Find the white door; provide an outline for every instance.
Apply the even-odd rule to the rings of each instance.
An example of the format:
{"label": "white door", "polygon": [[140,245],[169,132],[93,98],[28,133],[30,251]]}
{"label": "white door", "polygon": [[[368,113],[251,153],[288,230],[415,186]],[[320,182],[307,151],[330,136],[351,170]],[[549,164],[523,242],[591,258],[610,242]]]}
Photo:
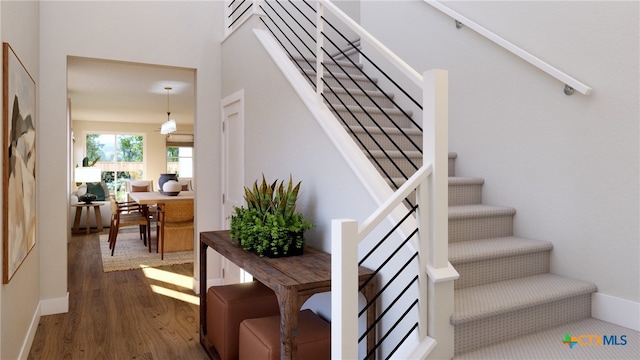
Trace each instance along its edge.
{"label": "white door", "polygon": [[[223,217],[222,222],[226,229],[230,229],[230,217],[233,212],[233,206],[244,206],[244,92],[241,90],[227,97],[222,100],[222,163],[223,209],[222,213]],[[223,280],[226,284],[251,281],[253,277],[223,257],[221,264],[221,272]]]}

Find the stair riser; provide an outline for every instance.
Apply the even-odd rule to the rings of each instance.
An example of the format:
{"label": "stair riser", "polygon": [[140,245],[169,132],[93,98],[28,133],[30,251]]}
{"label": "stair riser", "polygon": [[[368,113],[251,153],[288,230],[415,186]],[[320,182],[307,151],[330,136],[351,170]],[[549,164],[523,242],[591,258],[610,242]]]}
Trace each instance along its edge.
{"label": "stair riser", "polygon": [[454,289],[461,289],[467,287],[482,285],[521,277],[541,274],[549,272],[549,257],[550,251],[539,251],[541,252],[499,258],[495,258],[482,261],[459,264],[454,263],[452,264],[456,270],[460,275],[459,279],[454,282]]}
{"label": "stair riser", "polygon": [[513,215],[500,215],[498,216],[481,217],[475,218],[449,220],[449,242],[462,241],[497,237],[510,236],[513,234]]}
{"label": "stair riser", "polygon": [[338,105],[352,106],[376,107],[376,104],[382,108],[394,108],[392,101],[383,95],[379,95],[373,96],[370,94],[371,99],[358,90],[350,90],[351,95],[340,92],[340,90],[344,90],[340,87],[334,87],[335,94],[330,90],[325,90],[324,94],[326,99],[333,104]]}
{"label": "stair riser", "polygon": [[[482,204],[482,184],[461,184],[459,185],[449,185],[448,198],[448,202],[449,206],[471,205],[478,204]],[[452,167],[450,164],[450,168]]]}
{"label": "stair riser", "polygon": [[453,177],[456,176],[455,173],[455,158],[449,158],[448,161],[448,175],[449,177]]}
{"label": "stair riser", "polygon": [[455,326],[454,354],[461,354],[485,346],[552,327],[586,318],[591,315],[591,294],[585,294],[547,304],[535,306],[523,310],[462,324]]}
{"label": "stair riser", "polygon": [[[412,137],[414,144],[411,143],[405,138],[399,135],[395,135],[387,137],[386,135],[379,133],[368,134],[363,132],[358,132],[357,135],[364,145],[364,147],[370,150],[405,151],[420,151],[420,147],[422,143],[422,139],[417,136]],[[359,147],[363,147],[359,142],[358,143]],[[418,147],[414,146],[415,143]]]}
{"label": "stair riser", "polygon": [[[401,127],[408,127],[412,126],[410,121],[406,116],[394,114],[387,115],[377,112],[368,115],[361,111],[353,111],[353,114],[349,113],[346,109],[338,109],[338,119],[344,124],[348,126],[363,126],[368,127],[373,126],[377,126],[376,123],[382,127],[396,127],[392,124],[394,123]],[[355,120],[357,119],[360,121],[361,125]]]}

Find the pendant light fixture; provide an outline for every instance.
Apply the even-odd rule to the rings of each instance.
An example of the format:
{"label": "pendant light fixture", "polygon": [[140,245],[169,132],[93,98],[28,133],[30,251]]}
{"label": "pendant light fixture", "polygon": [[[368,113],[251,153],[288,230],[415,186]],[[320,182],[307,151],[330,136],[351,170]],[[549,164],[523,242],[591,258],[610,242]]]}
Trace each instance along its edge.
{"label": "pendant light fixture", "polygon": [[175,120],[170,118],[170,113],[171,115],[169,104],[169,92],[173,89],[170,87],[166,87],[163,89],[167,90],[167,118],[168,120],[162,124],[160,132],[162,134],[169,134],[177,130],[176,124]]}

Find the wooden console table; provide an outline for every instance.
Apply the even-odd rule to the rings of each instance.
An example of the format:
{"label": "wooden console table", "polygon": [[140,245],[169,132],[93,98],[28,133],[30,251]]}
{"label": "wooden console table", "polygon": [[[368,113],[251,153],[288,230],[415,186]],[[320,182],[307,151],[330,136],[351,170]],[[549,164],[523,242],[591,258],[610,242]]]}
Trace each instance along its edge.
{"label": "wooden console table", "polygon": [[[260,257],[244,250],[238,245],[232,243],[229,236],[229,230],[221,231],[200,232],[200,342],[212,359],[215,353],[206,337],[207,332],[206,325],[206,267],[207,261],[205,257],[209,246],[223,256],[248,272],[257,280],[269,287],[275,292],[279,302],[281,318],[281,359],[295,359],[297,350],[297,332],[298,312],[306,300],[316,293],[331,291],[331,255],[314,248],[305,247],[304,255],[273,259],[265,257]],[[366,284],[362,292],[368,303],[375,296],[376,286],[375,281],[367,281],[375,273],[371,270],[360,266],[359,271],[359,285]],[[367,312],[367,328],[374,323],[376,309],[374,304]],[[367,337],[367,349],[372,349],[374,345],[375,334],[372,330]]]}

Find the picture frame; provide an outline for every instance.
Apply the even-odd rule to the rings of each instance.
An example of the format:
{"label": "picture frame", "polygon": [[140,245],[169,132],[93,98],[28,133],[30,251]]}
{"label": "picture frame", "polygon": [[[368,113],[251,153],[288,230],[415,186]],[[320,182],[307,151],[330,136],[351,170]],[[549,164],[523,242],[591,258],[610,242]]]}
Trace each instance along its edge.
{"label": "picture frame", "polygon": [[26,68],[8,43],[3,42],[2,47],[3,95],[3,126],[2,130],[3,142],[3,175],[2,180],[3,202],[3,284],[8,284],[36,244],[36,239],[36,103],[36,84]]}

